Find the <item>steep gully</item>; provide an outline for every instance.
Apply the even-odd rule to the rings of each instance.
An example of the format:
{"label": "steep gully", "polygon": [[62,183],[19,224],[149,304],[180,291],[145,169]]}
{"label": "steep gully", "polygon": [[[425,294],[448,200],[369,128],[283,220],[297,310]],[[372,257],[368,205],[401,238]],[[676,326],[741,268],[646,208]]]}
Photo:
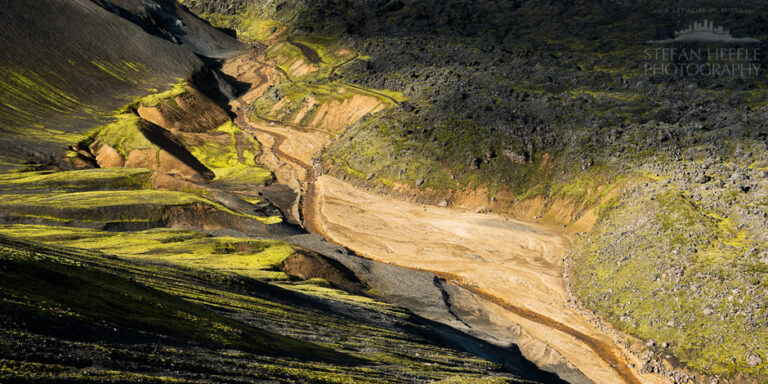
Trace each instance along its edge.
{"label": "steep gully", "polygon": [[[318,172],[312,165],[312,157],[331,141],[331,134],[321,130],[283,122],[256,115],[259,121],[249,121],[243,97],[232,102],[237,125],[255,134],[265,146],[278,160],[295,168],[299,186],[298,219],[308,231],[370,259],[432,274],[443,281],[434,284],[461,288],[466,299],[478,305],[464,311],[464,318],[451,312],[464,326],[496,335],[505,330],[516,335],[512,340],[521,347],[526,358],[571,382],[626,383],[662,383],[667,381],[659,376],[638,373],[639,361],[583,317],[572,305],[562,283],[562,260],[570,248],[570,240],[542,228],[515,221],[502,216],[423,206],[370,193]],[[397,100],[384,94],[343,83],[350,88],[382,97],[396,104]],[[470,311],[482,312],[483,316],[471,316]],[[333,78],[338,65],[331,70],[329,77]],[[462,308],[449,309],[461,314]],[[467,324],[466,319],[474,319],[475,323]]]}

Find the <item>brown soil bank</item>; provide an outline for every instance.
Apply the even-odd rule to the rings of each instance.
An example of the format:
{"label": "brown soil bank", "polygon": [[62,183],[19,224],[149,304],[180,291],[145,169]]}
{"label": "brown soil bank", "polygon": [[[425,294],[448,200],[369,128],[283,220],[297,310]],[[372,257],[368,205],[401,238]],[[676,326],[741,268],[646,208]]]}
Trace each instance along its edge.
{"label": "brown soil bank", "polygon": [[207,97],[192,87],[187,86],[187,92],[174,98],[174,105],[167,103],[162,103],[156,106],[139,106],[137,112],[142,118],[168,130],[173,130],[196,133],[210,131],[230,120],[226,111]]}
{"label": "brown soil bank", "polygon": [[300,250],[295,253],[283,261],[283,269],[288,275],[302,280],[317,279],[323,279],[344,290],[350,292],[361,292],[365,287],[358,278],[336,260],[330,259],[311,251],[304,250]]}

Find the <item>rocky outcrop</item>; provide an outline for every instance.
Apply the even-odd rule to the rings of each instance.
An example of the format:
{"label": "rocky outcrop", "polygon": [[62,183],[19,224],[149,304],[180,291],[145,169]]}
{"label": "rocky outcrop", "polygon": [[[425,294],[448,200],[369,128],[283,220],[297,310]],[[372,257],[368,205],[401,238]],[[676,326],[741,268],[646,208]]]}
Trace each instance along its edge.
{"label": "rocky outcrop", "polygon": [[148,106],[140,105],[137,109],[138,116],[167,130],[198,133],[212,130],[230,120],[228,113],[220,106],[194,88],[188,86],[188,91],[176,97],[171,102],[164,102],[154,106]]}
{"label": "rocky outcrop", "polygon": [[336,260],[328,258],[309,250],[297,250],[295,253],[282,262],[283,269],[288,275],[302,280],[317,279],[322,279],[345,291],[356,293],[363,292],[366,288],[354,274]]}
{"label": "rocky outcrop", "polygon": [[[99,167],[104,168],[117,168],[122,167],[126,165],[126,159],[124,159],[116,149],[107,144],[103,144],[95,151],[96,155],[95,159]],[[150,167],[134,167],[137,168],[152,168]]]}

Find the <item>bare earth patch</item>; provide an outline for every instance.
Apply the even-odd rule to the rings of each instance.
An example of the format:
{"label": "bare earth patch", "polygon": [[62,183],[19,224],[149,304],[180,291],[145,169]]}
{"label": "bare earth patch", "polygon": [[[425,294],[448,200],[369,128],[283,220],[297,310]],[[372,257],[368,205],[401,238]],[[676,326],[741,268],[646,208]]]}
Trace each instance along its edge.
{"label": "bare earth patch", "polygon": [[571,306],[561,278],[562,260],[570,248],[570,240],[541,227],[519,222],[505,217],[416,204],[369,193],[328,176],[321,176],[315,181],[316,223],[330,239],[374,260],[432,272],[471,288],[510,310],[505,314],[533,336],[545,341],[597,383],[667,383],[661,376],[633,374],[629,364],[641,365],[631,355],[619,350],[614,341],[598,330]]}

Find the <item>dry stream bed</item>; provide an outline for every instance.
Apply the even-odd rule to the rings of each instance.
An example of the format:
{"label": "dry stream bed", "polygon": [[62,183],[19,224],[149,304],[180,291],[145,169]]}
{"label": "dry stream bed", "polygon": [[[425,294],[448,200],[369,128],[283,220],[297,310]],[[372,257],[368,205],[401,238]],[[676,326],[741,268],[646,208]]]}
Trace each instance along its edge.
{"label": "dry stream bed", "polygon": [[[259,86],[232,102],[237,125],[252,132],[263,145],[260,161],[275,173],[279,182],[290,186],[300,194],[291,214],[311,232],[375,261],[432,273],[450,286],[462,288],[461,292],[455,291],[448,309],[454,317],[452,326],[501,346],[517,345],[526,359],[570,382],[621,383],[666,383],[667,379],[655,374],[640,374],[639,367],[643,365],[638,358],[624,349],[623,341],[610,336],[591,323],[573,303],[566,291],[563,279],[563,261],[572,247],[570,239],[547,228],[517,221],[505,216],[417,204],[369,192],[327,175],[318,175],[312,165],[314,156],[329,144],[332,136],[317,127],[302,127],[265,118],[248,119],[246,107],[264,88]],[[429,319],[430,311],[419,311],[417,305],[409,308]]]}

